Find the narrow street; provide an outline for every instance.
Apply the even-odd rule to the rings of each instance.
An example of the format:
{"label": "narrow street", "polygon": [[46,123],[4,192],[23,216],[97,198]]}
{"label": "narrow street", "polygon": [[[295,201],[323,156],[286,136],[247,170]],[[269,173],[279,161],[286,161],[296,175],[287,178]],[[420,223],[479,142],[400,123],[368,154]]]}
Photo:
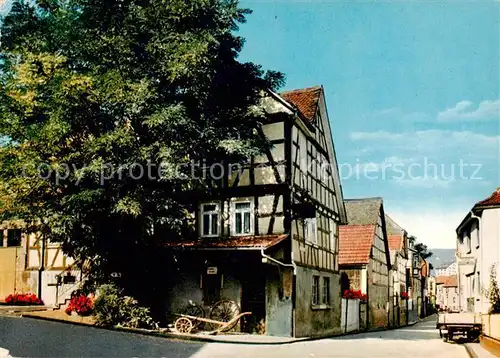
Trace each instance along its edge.
{"label": "narrow street", "polygon": [[454,358],[469,357],[463,345],[442,342],[435,327],[435,321],[433,317],[416,325],[395,330],[367,333],[329,339],[281,345],[258,345],[186,342],[78,326],[13,317],[0,317],[0,347],[9,350],[12,357],[153,357],[205,358],[214,357],[365,357],[427,357]]}

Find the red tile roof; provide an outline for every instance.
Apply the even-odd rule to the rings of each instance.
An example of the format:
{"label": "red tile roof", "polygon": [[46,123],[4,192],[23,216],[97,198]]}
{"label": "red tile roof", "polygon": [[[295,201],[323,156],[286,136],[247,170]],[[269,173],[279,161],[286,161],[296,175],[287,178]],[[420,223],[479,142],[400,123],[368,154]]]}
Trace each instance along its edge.
{"label": "red tile roof", "polygon": [[339,229],[339,265],[345,265],[368,264],[370,259],[370,254],[376,227],[375,225],[342,225]]}
{"label": "red tile roof", "polygon": [[284,92],[280,94],[282,98],[289,102],[297,108],[308,121],[313,121],[316,114],[317,109],[322,90],[322,86],[316,86],[312,87]]}
{"label": "red tile roof", "polygon": [[388,239],[389,249],[392,250],[397,251],[402,250],[403,246],[403,235],[389,235]]}
{"label": "red tile roof", "polygon": [[268,248],[277,244],[286,239],[289,235],[263,235],[261,236],[238,236],[226,238],[204,238],[197,240],[192,240],[172,241],[165,243],[165,246],[170,247],[178,247],[199,249],[216,248],[234,248],[253,249]]}
{"label": "red tile roof", "polygon": [[475,204],[475,207],[480,206],[491,206],[500,205],[500,188],[499,186],[491,195],[491,196]]}
{"label": "red tile roof", "polygon": [[457,277],[454,275],[450,276],[437,276],[435,279],[436,285],[441,284],[443,284],[444,287],[457,287]]}

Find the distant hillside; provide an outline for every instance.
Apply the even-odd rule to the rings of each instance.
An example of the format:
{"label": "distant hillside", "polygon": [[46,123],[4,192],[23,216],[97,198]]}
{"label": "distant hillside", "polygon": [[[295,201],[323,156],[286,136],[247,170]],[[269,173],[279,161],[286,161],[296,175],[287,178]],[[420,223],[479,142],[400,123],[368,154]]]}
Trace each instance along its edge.
{"label": "distant hillside", "polygon": [[[430,264],[431,262],[434,268],[435,269],[446,264],[450,264],[456,260],[455,255],[456,250],[454,249],[432,249],[432,248],[427,251],[430,251],[434,254],[429,258]],[[435,272],[431,272],[432,275]]]}

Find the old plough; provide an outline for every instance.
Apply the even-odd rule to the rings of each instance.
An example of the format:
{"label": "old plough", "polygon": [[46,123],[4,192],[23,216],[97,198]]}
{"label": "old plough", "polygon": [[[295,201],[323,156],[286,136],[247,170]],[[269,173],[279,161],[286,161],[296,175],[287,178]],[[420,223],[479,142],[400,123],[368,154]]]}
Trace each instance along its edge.
{"label": "old plough", "polygon": [[184,313],[176,315],[181,316],[174,322],[174,327],[177,332],[187,334],[198,328],[203,323],[212,329],[207,332],[207,334],[215,335],[222,332],[227,332],[234,328],[242,317],[253,314],[250,312],[246,312],[240,313],[240,309],[234,301],[224,300],[216,303],[211,309],[209,314],[210,318],[194,315],[188,313],[204,314],[204,310],[199,306],[194,307],[192,306]]}

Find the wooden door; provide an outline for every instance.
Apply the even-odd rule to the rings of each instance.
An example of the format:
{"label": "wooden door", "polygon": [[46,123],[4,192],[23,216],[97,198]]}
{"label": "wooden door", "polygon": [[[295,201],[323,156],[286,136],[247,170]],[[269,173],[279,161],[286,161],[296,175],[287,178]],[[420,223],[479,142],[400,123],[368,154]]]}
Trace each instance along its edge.
{"label": "wooden door", "polygon": [[250,333],[256,333],[265,334],[266,304],[266,291],[265,286],[266,282],[264,274],[260,272],[255,272],[243,279],[241,283],[242,287],[242,295],[241,299],[242,305],[242,312],[252,312],[252,315],[245,319],[243,323],[243,331]]}

